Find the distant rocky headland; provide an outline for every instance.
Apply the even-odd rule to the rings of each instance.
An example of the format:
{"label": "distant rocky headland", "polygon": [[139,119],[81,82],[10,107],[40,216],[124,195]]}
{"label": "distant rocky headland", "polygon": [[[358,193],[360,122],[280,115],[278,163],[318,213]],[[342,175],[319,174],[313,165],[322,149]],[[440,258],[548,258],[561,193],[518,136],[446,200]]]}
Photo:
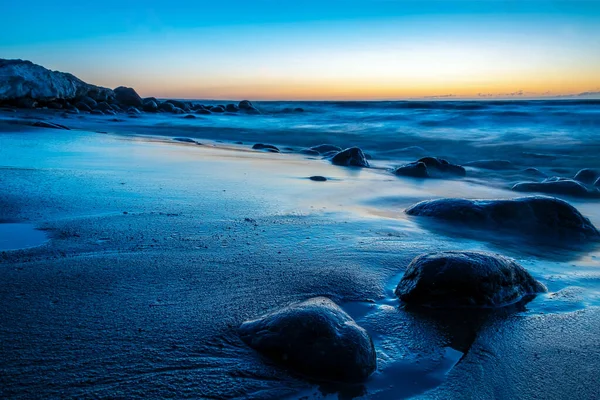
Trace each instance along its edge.
{"label": "distant rocky headland", "polygon": [[189,101],[169,100],[159,100],[153,97],[143,98],[132,88],[122,86],[112,89],[102,87],[87,83],[69,73],[53,71],[29,61],[0,59],[0,106],[30,109],[40,108],[61,109],[69,113],[87,112],[100,115],[106,114],[113,115],[120,113],[137,114],[141,112],[157,113],[190,114],[234,113],[259,114],[260,112],[249,100],[243,100],[237,104],[209,105],[204,105]]}

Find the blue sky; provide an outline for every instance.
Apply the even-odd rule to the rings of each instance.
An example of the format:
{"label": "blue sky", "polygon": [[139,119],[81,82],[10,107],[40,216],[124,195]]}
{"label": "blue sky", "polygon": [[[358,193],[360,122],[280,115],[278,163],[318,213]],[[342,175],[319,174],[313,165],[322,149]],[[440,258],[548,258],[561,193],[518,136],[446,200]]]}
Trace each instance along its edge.
{"label": "blue sky", "polygon": [[500,0],[456,1],[371,0],[238,1],[120,1],[84,2],[50,1],[4,2],[3,32],[0,36],[0,56],[4,58],[24,58],[53,69],[68,71],[87,81],[111,87],[122,85],[134,86],[142,95],[189,98],[318,99],[379,99],[435,96],[498,97],[515,96],[538,97],[600,90],[600,1]]}

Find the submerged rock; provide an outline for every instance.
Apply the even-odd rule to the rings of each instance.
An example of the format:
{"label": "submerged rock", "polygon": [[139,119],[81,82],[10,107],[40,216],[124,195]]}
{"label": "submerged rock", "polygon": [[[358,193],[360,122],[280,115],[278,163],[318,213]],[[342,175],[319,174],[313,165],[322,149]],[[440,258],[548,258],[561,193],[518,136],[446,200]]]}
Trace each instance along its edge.
{"label": "submerged rock", "polygon": [[188,103],[176,100],[169,99],[164,102],[172,104],[175,108],[179,108],[185,111],[190,109],[189,105]]}
{"label": "submerged rock", "polygon": [[70,130],[70,128],[60,124],[53,123],[42,121],[38,121],[32,124],[32,125],[36,127],[49,128],[53,129]]}
{"label": "submerged rock", "polygon": [[449,251],[422,255],[415,258],[409,265],[404,275],[396,288],[395,293],[402,301],[412,305],[440,308],[465,307],[499,307],[516,302],[527,296],[547,291],[544,285],[538,282],[521,266],[511,259],[498,255],[480,252],[460,251]]}
{"label": "submerged rock", "polygon": [[309,148],[321,154],[323,154],[331,152],[336,152],[336,153],[341,151],[343,150],[339,147],[334,145],[328,144],[323,144],[315,146]]}
{"label": "submerged rock", "polygon": [[192,114],[187,114],[189,115],[186,115],[182,118],[187,119],[196,119],[196,116]]}
{"label": "submerged rock", "polygon": [[395,175],[419,178],[429,178],[428,170],[426,166],[423,162],[414,162],[398,167],[393,171]]}
{"label": "submerged rock", "polygon": [[322,176],[313,176],[309,177],[310,180],[315,181],[322,182],[327,181],[327,178]]}
{"label": "submerged rock", "polygon": [[424,201],[411,206],[405,211],[408,215],[428,217],[450,222],[455,226],[460,225],[469,227],[506,230],[518,234],[557,238],[565,240],[585,240],[598,239],[600,234],[588,218],[582,216],[578,210],[565,201],[556,198],[541,196],[532,196],[505,200],[472,200],[456,198],[449,198]]}
{"label": "submerged rock", "polygon": [[265,150],[279,153],[280,151],[278,147],[269,144],[265,144],[259,143],[252,146],[252,149],[259,150]]}
{"label": "submerged rock", "polygon": [[574,180],[565,178],[549,178],[541,182],[522,182],[515,184],[512,188],[513,191],[524,192],[536,192],[548,194],[558,194],[579,197],[588,197],[594,194],[580,183]]}
{"label": "submerged rock", "polygon": [[536,168],[530,167],[521,171],[522,174],[537,177],[546,178],[547,176],[546,174]]}
{"label": "submerged rock", "polygon": [[360,148],[356,147],[352,147],[339,152],[332,157],[331,162],[335,165],[345,166],[366,167],[370,166],[363,152]]}
{"label": "submerged rock", "polygon": [[187,143],[192,143],[197,144],[198,142],[190,138],[184,137],[174,137],[173,140],[175,141]]}
{"label": "submerged rock", "polygon": [[478,161],[473,161],[463,164],[463,166],[475,167],[476,168],[494,170],[506,170],[515,169],[515,166],[510,161],[506,160],[476,160]]}
{"label": "submerged rock", "polygon": [[233,104],[227,104],[225,108],[226,111],[229,112],[237,112],[239,111],[239,107],[237,105]]}
{"label": "submerged rock", "polygon": [[210,110],[214,113],[223,113],[225,112],[225,108],[223,106],[219,105],[217,106],[215,106]]}
{"label": "submerged rock", "polygon": [[585,184],[593,184],[600,177],[600,173],[596,170],[586,168],[581,170],[577,173],[573,179],[577,181],[581,182]]}
{"label": "submerged rock", "polygon": [[195,114],[206,115],[210,115],[213,113],[210,110],[202,108],[200,108],[195,111],[197,113]]}
{"label": "submerged rock", "polygon": [[320,156],[320,153],[316,151],[309,148],[305,149],[303,149],[299,150],[299,153],[311,156]]}
{"label": "submerged rock", "polygon": [[119,104],[130,107],[143,107],[143,102],[141,98],[133,88],[125,87],[121,86],[114,89],[115,99]]}
{"label": "submerged rock", "polygon": [[418,160],[417,162],[423,162],[427,167],[428,173],[430,177],[441,178],[449,176],[459,176],[461,177],[466,176],[466,170],[461,166],[449,163],[447,160],[435,157],[425,157]]}
{"label": "submerged rock", "polygon": [[327,298],[319,297],[292,305],[250,321],[245,322],[239,327],[238,332],[242,340],[249,346],[266,356],[298,372],[319,380],[354,383],[363,382],[376,368],[376,352],[372,341],[368,333],[356,324],[354,320],[333,302]]}

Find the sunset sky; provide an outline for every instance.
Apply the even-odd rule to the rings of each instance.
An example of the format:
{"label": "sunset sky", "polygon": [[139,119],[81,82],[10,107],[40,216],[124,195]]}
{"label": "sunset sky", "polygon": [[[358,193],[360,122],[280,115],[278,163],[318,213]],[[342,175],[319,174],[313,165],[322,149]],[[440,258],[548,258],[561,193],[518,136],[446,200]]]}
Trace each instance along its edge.
{"label": "sunset sky", "polygon": [[143,96],[183,98],[256,99],[399,99],[428,97],[513,98],[557,96],[587,92],[600,92],[600,0],[563,1],[537,0],[437,0],[318,0],[287,1],[277,0],[178,1],[146,0],[142,2],[105,0],[100,2],[31,0],[27,2],[10,2],[2,6],[3,26],[0,36],[0,57],[27,59],[51,69],[70,72],[88,82],[110,87],[132,86]]}

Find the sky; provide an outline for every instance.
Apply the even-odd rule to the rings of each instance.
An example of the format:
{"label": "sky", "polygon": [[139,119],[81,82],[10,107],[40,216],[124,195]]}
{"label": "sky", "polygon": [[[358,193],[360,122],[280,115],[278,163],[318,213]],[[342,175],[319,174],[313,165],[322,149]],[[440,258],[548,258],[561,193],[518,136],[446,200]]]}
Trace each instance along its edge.
{"label": "sky", "polygon": [[142,96],[201,99],[306,100],[383,100],[421,98],[441,99],[464,98],[527,98],[571,96],[600,97],[600,0],[197,0],[92,1],[38,0],[18,1],[0,0],[3,22],[0,38],[0,58],[26,59],[54,70],[69,72],[90,83],[113,88],[121,85],[134,87]]}

